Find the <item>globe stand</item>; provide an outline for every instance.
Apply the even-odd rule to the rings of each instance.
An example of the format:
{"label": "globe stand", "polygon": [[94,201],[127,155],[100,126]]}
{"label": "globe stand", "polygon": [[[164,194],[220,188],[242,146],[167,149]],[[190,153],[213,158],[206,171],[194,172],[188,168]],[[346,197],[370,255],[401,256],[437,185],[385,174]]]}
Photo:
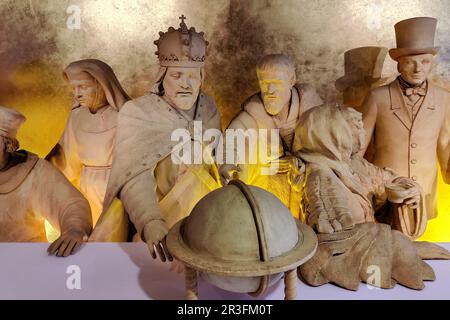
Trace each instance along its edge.
{"label": "globe stand", "polygon": [[[186,298],[188,300],[198,300],[198,290],[197,271],[189,266],[185,265],[185,276]],[[295,300],[297,295],[296,284],[297,286],[297,280],[296,269],[293,269],[286,272],[284,276],[284,283],[285,287],[284,292],[285,292],[285,296],[284,300]]]}
{"label": "globe stand", "polygon": [[295,300],[297,295],[297,282],[296,269],[293,269],[286,272],[285,273],[284,279],[285,289],[285,300]]}
{"label": "globe stand", "polygon": [[186,299],[189,300],[198,300],[198,288],[197,275],[197,271],[194,269],[185,265],[185,277],[186,295]]}

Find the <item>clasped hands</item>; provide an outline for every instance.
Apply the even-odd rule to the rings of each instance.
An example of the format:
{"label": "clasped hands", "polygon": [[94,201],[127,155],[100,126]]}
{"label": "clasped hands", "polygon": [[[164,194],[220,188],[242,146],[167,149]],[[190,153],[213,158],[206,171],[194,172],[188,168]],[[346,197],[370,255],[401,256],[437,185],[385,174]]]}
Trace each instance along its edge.
{"label": "clasped hands", "polygon": [[[294,156],[290,155],[286,155],[286,156],[268,161],[263,167],[274,168],[274,173],[279,174],[288,174],[288,183],[295,188],[299,189],[304,180],[305,166],[303,162],[298,158]],[[239,165],[231,164],[224,164],[219,168],[219,172],[222,184],[223,185],[227,185],[230,180],[235,179],[239,179],[242,171],[241,167]]]}
{"label": "clasped hands", "polygon": [[415,209],[419,207],[421,199],[421,190],[420,186],[410,179],[404,177],[400,177],[393,180],[390,184],[386,185],[386,191],[388,200],[392,203],[407,205],[410,209]]}

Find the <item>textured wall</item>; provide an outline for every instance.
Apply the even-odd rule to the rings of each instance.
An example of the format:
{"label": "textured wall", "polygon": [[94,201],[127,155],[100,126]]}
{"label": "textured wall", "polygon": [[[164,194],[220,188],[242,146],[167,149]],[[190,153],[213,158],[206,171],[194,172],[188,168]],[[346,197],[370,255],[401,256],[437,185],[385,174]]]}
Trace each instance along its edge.
{"label": "textured wall", "polygon": [[[325,100],[332,101],[340,98],[334,87],[334,81],[343,74],[343,52],[352,48],[371,45],[395,47],[394,24],[400,20],[416,16],[431,16],[439,19],[436,42],[442,48],[435,73],[437,81],[450,88],[450,0],[213,0],[1,0],[0,8],[0,103],[20,110],[29,118],[19,136],[23,146],[43,156],[49,151],[61,134],[70,108],[70,91],[61,79],[61,69],[71,61],[89,57],[103,60],[111,65],[131,96],[141,95],[149,85],[156,61],[154,41],[158,36],[158,32],[179,24],[179,16],[183,13],[188,17],[187,24],[205,32],[210,43],[205,90],[214,96],[220,107],[224,126],[238,110],[241,102],[257,89],[254,67],[258,58],[267,53],[286,52],[296,60],[299,79],[314,85]],[[67,19],[74,16],[65,12],[71,4],[80,7],[81,29],[67,28]],[[396,72],[395,64],[387,57],[383,74],[390,76]]]}
{"label": "textured wall", "polygon": [[[340,98],[334,87],[334,80],[343,74],[343,53],[350,48],[369,45],[393,47],[395,43],[393,24],[399,20],[416,16],[433,16],[439,19],[436,44],[442,46],[439,65],[435,73],[450,78],[450,25],[450,0],[399,0],[395,1],[379,0],[247,0],[243,1],[227,0],[70,0],[3,0],[0,4],[1,25],[0,34],[0,103],[20,109],[30,118],[21,134],[24,146],[31,146],[40,154],[45,153],[55,141],[63,127],[70,103],[70,93],[61,79],[61,69],[73,60],[91,57],[102,59],[112,65],[118,76],[132,96],[138,96],[146,90],[155,68],[156,59],[153,41],[160,30],[166,30],[170,25],[177,26],[182,12],[188,17],[187,24],[205,32],[210,43],[205,90],[215,97],[224,116],[224,126],[237,111],[242,100],[257,89],[254,68],[257,59],[266,53],[287,52],[297,61],[299,78],[315,86],[325,100],[332,101]],[[72,15],[65,11],[71,4],[80,7],[81,29],[69,29],[66,22]],[[387,76],[395,73],[395,64],[387,57],[384,72]]]}

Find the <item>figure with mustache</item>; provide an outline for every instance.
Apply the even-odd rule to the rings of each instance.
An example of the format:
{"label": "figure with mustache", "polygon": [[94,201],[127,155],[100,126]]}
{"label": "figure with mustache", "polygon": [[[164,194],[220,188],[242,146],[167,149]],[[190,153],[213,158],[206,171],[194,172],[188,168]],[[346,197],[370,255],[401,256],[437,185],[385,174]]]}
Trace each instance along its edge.
{"label": "figure with mustache", "polygon": [[26,119],[22,114],[14,110],[0,106],[0,242],[47,242],[45,221],[49,222],[54,229],[61,234],[48,248],[48,252],[57,256],[65,257],[76,252],[82,243],[87,240],[92,228],[92,221],[89,204],[80,192],[65,178],[63,174],[46,161],[26,150],[19,150],[19,143],[16,137],[18,130]]}
{"label": "figure with mustache", "polygon": [[104,62],[94,59],[87,59],[70,63],[64,70],[63,75],[67,83],[71,86],[74,96],[74,104],[64,132],[59,142],[46,158],[62,171],[69,181],[81,191],[90,203],[94,227],[103,209],[103,202],[111,169],[113,149],[117,126],[118,112],[125,102],[131,100],[120,84],[112,68]]}
{"label": "figure with mustache", "polygon": [[[111,175],[103,208],[108,208],[116,197],[123,202],[130,224],[136,229],[137,233],[147,244],[154,259],[158,254],[161,260],[172,259],[165,245],[165,238],[170,227],[189,214],[195,203],[212,190],[220,186],[218,174],[214,175],[213,166],[203,162],[199,164],[180,163],[176,161],[179,151],[175,148],[181,141],[172,140],[172,133],[181,129],[190,133],[189,144],[200,146],[204,142],[195,140],[194,129],[194,121],[201,121],[203,131],[214,128],[220,133],[220,116],[213,100],[200,89],[203,81],[207,43],[202,32],[198,33],[194,28],[188,29],[182,15],[180,28],[176,29],[170,27],[167,32],[160,32],[160,38],[154,42],[158,48],[157,54],[159,59],[160,69],[150,93],[126,103],[119,112],[118,129]],[[127,240],[128,224],[117,225],[109,219],[105,209],[91,236],[90,241]]]}
{"label": "figure with mustache", "polygon": [[[275,149],[279,151],[275,155],[268,151],[267,159],[259,159],[256,165],[248,163],[249,157],[243,163],[225,164],[220,167],[221,178],[225,182],[236,176],[247,183],[261,187],[275,194],[297,215],[299,206],[292,203],[295,199],[291,194],[290,182],[301,175],[298,171],[302,168],[291,154],[291,150],[294,137],[294,132],[301,114],[311,108],[322,104],[322,100],[314,88],[306,84],[298,83],[295,70],[295,66],[291,59],[285,54],[272,54],[264,56],[257,64],[256,72],[259,83],[260,91],[247,99],[243,104],[240,112],[231,122],[228,129],[242,130],[255,129],[279,130],[279,146]],[[261,167],[269,167],[274,165],[278,168],[274,175],[262,175]],[[270,140],[266,148],[271,149]]]}
{"label": "figure with mustache", "polygon": [[427,80],[431,70],[434,57],[440,49],[434,46],[434,38],[437,22],[435,18],[421,17],[400,21],[395,26],[397,47],[389,51],[391,58],[398,62],[398,70],[400,74],[395,81],[375,89],[368,94],[361,108],[364,118],[364,127],[367,134],[363,153],[372,140],[373,150],[370,149],[373,158],[372,162],[379,167],[388,167],[393,169],[399,174],[415,181],[423,188],[425,195],[425,209],[429,220],[437,217],[437,163],[439,162],[443,177],[446,183],[450,183],[449,157],[450,153],[450,94]]}

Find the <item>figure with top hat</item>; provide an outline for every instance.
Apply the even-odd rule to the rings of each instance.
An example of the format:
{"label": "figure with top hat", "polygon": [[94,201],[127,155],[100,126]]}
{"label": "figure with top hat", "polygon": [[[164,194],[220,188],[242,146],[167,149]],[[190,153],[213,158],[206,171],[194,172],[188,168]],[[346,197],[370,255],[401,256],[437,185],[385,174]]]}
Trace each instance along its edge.
{"label": "figure with top hat", "polygon": [[395,26],[397,48],[389,49],[389,54],[398,64],[398,70],[400,74],[393,82],[370,91],[361,107],[366,135],[366,142],[361,152],[365,152],[372,140],[373,164],[382,167],[389,167],[396,171],[399,175],[407,177],[420,184],[425,194],[425,208],[424,213],[429,220],[437,217],[437,181],[438,161],[445,182],[450,184],[450,170],[449,166],[450,146],[450,93],[434,85],[428,79],[433,63],[433,59],[440,49],[434,46],[434,40],[437,23],[436,19],[428,17],[417,17],[398,22]]}

